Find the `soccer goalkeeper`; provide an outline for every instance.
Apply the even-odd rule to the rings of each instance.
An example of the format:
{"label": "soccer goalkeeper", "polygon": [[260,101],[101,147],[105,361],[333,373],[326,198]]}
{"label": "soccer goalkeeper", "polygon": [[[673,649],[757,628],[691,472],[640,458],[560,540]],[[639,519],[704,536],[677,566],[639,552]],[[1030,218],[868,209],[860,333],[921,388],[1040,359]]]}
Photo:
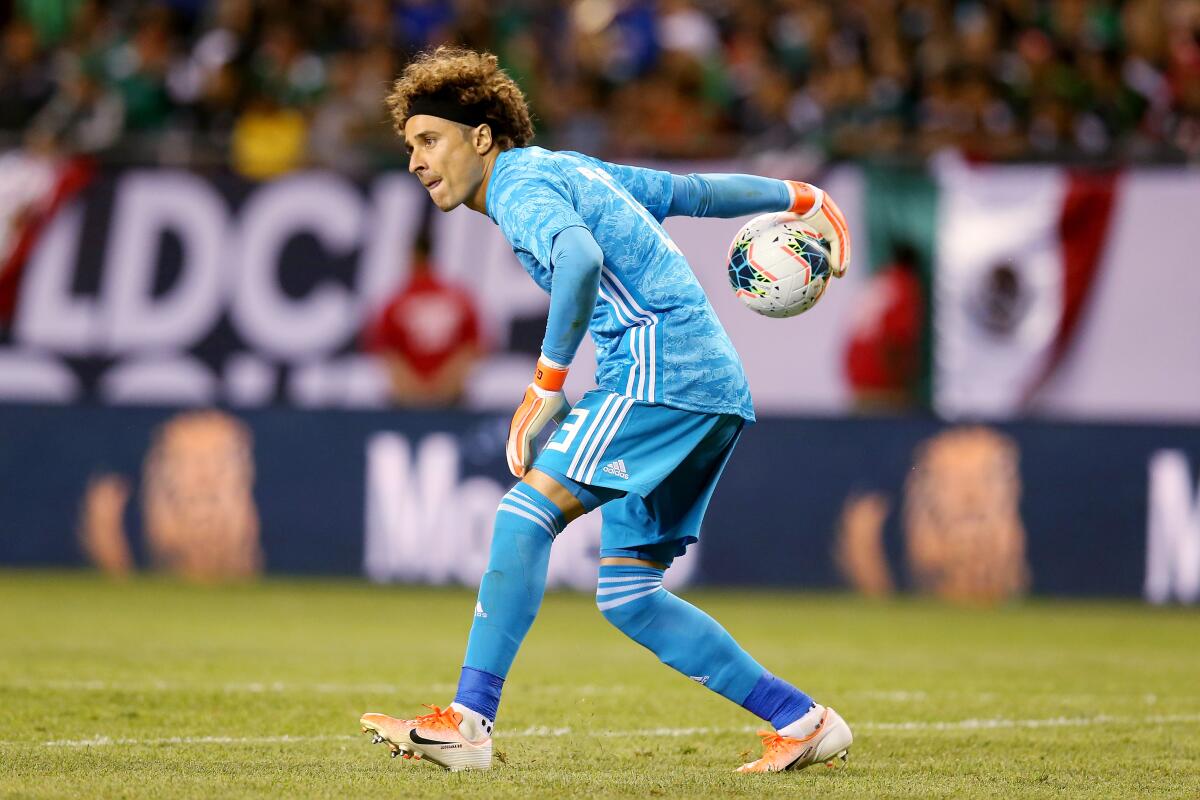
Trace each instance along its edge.
{"label": "soccer goalkeeper", "polygon": [[[769,722],[762,757],[739,768],[744,772],[773,772],[844,758],[853,736],[841,716],[759,665],[711,616],[662,588],[664,572],[697,538],[708,501],[744,426],[755,418],[741,361],[680,250],[660,225],[670,215],[733,217],[786,209],[801,215],[828,241],[834,275],[843,275],[850,259],[850,241],[844,219],[834,203],[813,185],[744,175],[681,175],[602,162],[589,156],[528,146],[533,134],[524,94],[490,54],[443,47],[414,59],[395,83],[387,105],[411,155],[410,167],[442,212],[463,204],[496,222],[531,278],[551,295],[546,334],[532,380],[511,422],[507,445],[508,467],[521,481],[503,497],[497,512],[488,566],[482,580],[456,697],[450,706],[410,720],[365,713],[361,728],[398,755],[424,758],[451,769],[488,769],[492,756],[492,736],[504,680],[542,601],[551,546],[571,520],[603,506],[597,605],[606,620],[678,671]],[[561,391],[575,352],[589,328],[597,351],[597,386],[571,407]],[[559,425],[541,452],[534,453],[533,440],[550,421]]]}

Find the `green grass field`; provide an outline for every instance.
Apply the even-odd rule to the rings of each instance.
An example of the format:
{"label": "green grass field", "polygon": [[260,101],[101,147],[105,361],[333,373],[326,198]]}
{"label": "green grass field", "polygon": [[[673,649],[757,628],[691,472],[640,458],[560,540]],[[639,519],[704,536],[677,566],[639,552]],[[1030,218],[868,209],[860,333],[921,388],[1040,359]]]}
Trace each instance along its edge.
{"label": "green grass field", "polygon": [[913,600],[878,604],[836,595],[696,591],[689,595],[723,622],[764,664],[840,710],[857,735],[848,767],[759,776],[734,775],[743,758],[758,753],[755,718],[669,670],[606,625],[587,596],[551,593],[508,682],[496,743],[506,760],[489,773],[447,773],[428,764],[393,760],[357,732],[357,717],[366,709],[411,716],[422,704],[450,702],[474,602],[467,591],[377,587],[359,582],[273,581],[251,586],[195,587],[149,578],[118,585],[84,573],[9,573],[0,573],[0,797],[299,797],[425,798],[642,797],[1006,797],[1200,797],[1200,611],[1111,603],[1030,602],[996,611],[953,609]]}

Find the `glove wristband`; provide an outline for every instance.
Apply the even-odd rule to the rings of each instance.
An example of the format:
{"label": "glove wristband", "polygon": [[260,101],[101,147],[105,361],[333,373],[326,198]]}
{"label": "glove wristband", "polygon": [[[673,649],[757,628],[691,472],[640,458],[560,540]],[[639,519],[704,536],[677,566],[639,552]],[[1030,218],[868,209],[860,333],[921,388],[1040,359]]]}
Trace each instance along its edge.
{"label": "glove wristband", "polygon": [[533,384],[536,388],[548,393],[560,392],[563,388],[569,368],[554,363],[544,357],[540,357],[536,366]]}
{"label": "glove wristband", "polygon": [[824,197],[824,193],[820,188],[804,182],[789,180],[784,180],[789,192],[790,202],[788,211],[799,215],[803,218],[811,217],[821,210]]}

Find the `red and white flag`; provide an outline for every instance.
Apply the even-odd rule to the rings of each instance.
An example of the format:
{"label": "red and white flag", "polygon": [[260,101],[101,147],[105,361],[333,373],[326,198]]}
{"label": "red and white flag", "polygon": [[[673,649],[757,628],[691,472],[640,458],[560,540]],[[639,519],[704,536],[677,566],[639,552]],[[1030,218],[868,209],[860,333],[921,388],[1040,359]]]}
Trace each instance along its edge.
{"label": "red and white flag", "polygon": [[944,417],[1007,416],[1027,409],[1070,345],[1097,274],[1104,267],[1106,237],[1114,205],[1116,175],[1041,167],[975,166],[958,160],[937,165],[935,174],[938,187],[933,288],[933,403]]}

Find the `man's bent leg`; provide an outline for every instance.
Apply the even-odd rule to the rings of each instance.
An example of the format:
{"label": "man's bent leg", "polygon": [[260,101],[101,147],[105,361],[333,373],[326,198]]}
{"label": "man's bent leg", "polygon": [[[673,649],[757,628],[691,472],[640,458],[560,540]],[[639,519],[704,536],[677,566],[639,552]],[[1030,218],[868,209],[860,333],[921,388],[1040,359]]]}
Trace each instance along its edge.
{"label": "man's bent leg", "polygon": [[809,696],[765,670],[708,614],[662,588],[665,566],[657,561],[607,557],[601,559],[596,603],[607,620],[628,636],[653,652],[666,664],[768,721],[777,729],[782,729],[803,717],[815,705]]}
{"label": "man's bent leg", "polygon": [[454,703],[445,710],[432,706],[433,713],[404,720],[369,711],[360,720],[363,732],[373,735],[374,742],[388,744],[393,756],[423,758],[453,770],[491,768],[492,732],[504,680],[520,645],[536,615],[544,591],[551,544],[568,522],[584,512],[583,505],[551,478],[533,470],[503,498],[497,512],[487,571],[481,583],[464,664]]}
{"label": "man's bent leg", "polygon": [[481,582],[472,626],[454,705],[474,731],[490,735],[496,715],[504,681],[519,648],[535,618],[543,596],[552,542],[570,521],[585,513],[583,506],[569,491],[551,477],[533,469],[502,500],[498,508],[487,569]]}

